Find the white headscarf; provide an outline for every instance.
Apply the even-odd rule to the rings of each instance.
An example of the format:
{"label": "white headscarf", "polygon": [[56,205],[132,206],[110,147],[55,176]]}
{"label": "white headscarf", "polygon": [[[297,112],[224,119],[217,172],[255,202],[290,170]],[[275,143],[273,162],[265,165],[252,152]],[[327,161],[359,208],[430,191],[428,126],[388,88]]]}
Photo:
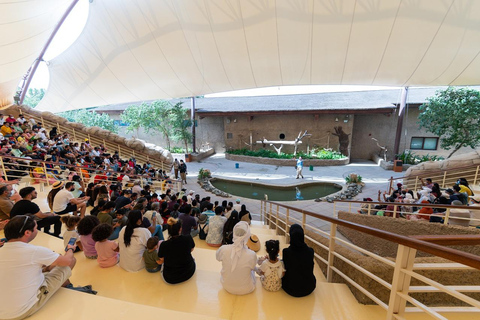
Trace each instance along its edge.
{"label": "white headscarf", "polygon": [[237,265],[239,257],[240,257],[242,250],[248,250],[248,247],[246,245],[250,236],[250,231],[248,223],[244,221],[240,221],[234,226],[233,233],[233,241],[231,255],[232,262],[231,271],[233,272]]}

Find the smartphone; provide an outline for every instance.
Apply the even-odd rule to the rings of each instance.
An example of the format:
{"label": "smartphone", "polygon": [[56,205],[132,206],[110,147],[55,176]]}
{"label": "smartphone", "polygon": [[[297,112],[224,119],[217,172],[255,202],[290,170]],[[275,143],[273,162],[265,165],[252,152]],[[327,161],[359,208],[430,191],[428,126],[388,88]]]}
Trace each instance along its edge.
{"label": "smartphone", "polygon": [[76,242],[76,238],[74,237],[70,238],[70,239],[67,246],[65,247],[65,251],[69,250],[68,249],[68,245],[73,246],[74,246]]}
{"label": "smartphone", "polygon": [[152,215],[152,219],[156,216],[156,212],[153,212]]}

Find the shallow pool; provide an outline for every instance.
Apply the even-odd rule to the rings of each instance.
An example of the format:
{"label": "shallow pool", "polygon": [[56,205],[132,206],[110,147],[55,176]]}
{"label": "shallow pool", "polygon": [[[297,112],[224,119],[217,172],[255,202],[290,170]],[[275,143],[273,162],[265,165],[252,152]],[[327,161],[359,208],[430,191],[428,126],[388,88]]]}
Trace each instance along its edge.
{"label": "shallow pool", "polygon": [[285,201],[308,200],[326,196],[333,193],[337,192],[342,189],[338,184],[321,182],[304,184],[295,186],[274,186],[248,182],[227,180],[215,178],[210,181],[214,187],[230,194],[234,196],[238,196],[252,199],[263,200],[266,193],[268,195],[268,199],[272,201]]}

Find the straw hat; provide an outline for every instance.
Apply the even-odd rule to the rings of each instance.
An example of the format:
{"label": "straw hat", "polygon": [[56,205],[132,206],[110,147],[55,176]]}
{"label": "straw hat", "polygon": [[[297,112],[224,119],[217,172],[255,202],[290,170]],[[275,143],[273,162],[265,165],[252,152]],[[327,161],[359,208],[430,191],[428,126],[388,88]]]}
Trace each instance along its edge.
{"label": "straw hat", "polygon": [[198,223],[201,224],[205,224],[207,222],[208,218],[209,217],[205,214],[201,214],[198,218]]}
{"label": "straw hat", "polygon": [[247,247],[252,250],[256,252],[257,252],[260,250],[261,244],[260,245],[259,239],[256,235],[252,234],[249,239],[247,243]]}
{"label": "straw hat", "polygon": [[57,189],[63,187],[64,183],[63,181],[58,181],[56,182],[52,185],[52,189]]}

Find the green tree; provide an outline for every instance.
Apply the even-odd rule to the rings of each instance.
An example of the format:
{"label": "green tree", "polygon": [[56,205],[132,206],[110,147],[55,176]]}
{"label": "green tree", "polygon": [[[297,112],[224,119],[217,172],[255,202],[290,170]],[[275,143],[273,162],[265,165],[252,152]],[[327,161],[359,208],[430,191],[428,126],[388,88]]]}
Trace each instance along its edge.
{"label": "green tree", "polygon": [[150,104],[144,103],[140,105],[132,105],[127,107],[121,116],[122,120],[126,123],[128,123],[127,132],[131,132],[140,128],[144,129],[146,133],[157,132],[163,134],[167,144],[167,149],[170,150],[171,146],[171,134],[173,130],[171,119],[171,114],[172,106],[170,102],[161,100],[157,100]]}
{"label": "green tree", "polygon": [[115,126],[114,121],[108,114],[104,113],[98,113],[94,111],[90,111],[85,109],[78,110],[68,111],[58,114],[72,122],[78,122],[90,127],[93,126],[97,126],[115,133],[119,132],[117,126]]}
{"label": "green tree", "polygon": [[188,109],[183,107],[181,102],[174,105],[171,109],[169,119],[171,123],[173,130],[173,135],[172,137],[174,141],[182,141],[185,146],[185,152],[188,153],[188,145],[192,140],[192,135],[191,130],[192,122],[187,113]]}
{"label": "green tree", "polygon": [[45,89],[41,88],[30,88],[25,96],[23,103],[25,105],[27,105],[33,108],[37,106],[38,104],[43,98],[45,94]]}
{"label": "green tree", "polygon": [[420,106],[419,125],[427,131],[439,136],[442,148],[447,150],[454,149],[447,158],[449,158],[462,147],[467,146],[474,148],[480,145],[480,129],[478,116],[480,113],[480,91],[464,88],[457,88],[449,87],[448,89],[437,91],[434,97],[427,98],[427,103]]}

